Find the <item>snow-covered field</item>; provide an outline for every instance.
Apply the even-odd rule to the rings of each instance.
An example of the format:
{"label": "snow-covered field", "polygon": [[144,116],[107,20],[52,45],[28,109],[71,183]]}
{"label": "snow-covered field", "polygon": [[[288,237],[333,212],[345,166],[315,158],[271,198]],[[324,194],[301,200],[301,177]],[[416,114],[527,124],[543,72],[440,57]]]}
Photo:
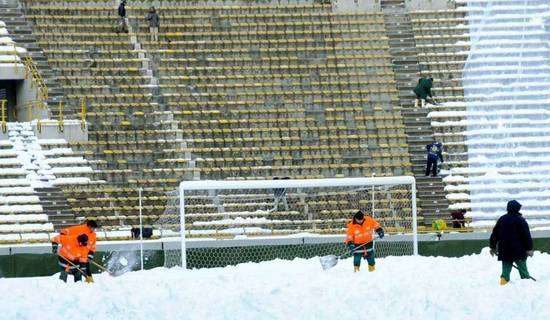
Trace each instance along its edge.
{"label": "snow-covered field", "polygon": [[364,269],[359,273],[352,273],[351,260],[342,261],[332,269],[323,272],[317,259],[250,263],[225,268],[190,270],[160,268],[142,272],[134,272],[115,278],[97,274],[95,284],[73,283],[64,284],[53,277],[9,279],[0,279],[2,294],[0,298],[0,319],[251,319],[461,319],[550,320],[550,255],[538,253],[528,263],[531,273],[539,281],[521,280],[514,269],[511,284],[501,287],[498,283],[501,265],[485,251],[481,254],[459,258],[425,257],[391,257],[378,260],[376,273],[369,273]]}

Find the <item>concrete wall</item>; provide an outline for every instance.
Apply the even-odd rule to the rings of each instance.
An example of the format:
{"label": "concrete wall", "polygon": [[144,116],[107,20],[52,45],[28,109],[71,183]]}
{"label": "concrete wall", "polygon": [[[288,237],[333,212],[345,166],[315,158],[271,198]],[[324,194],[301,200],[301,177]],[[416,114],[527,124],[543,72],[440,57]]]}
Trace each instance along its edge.
{"label": "concrete wall", "polygon": [[16,87],[16,97],[17,103],[16,108],[18,121],[30,121],[34,119],[38,119],[47,118],[48,116],[47,110],[40,108],[30,108],[29,105],[32,101],[36,101],[38,96],[38,87],[35,85],[30,77],[26,78],[26,73],[25,68],[22,64],[20,65],[4,66],[0,65],[0,80],[17,80],[18,83]]}
{"label": "concrete wall", "polygon": [[64,139],[70,142],[82,142],[88,140],[88,133],[87,126],[84,128],[82,128],[82,122],[75,120],[65,120],[61,129],[58,121],[54,120],[46,120],[41,122],[41,130],[38,129],[36,122],[33,123],[33,130],[38,139]]}
{"label": "concrete wall", "polygon": [[42,104],[37,101],[38,97],[38,90],[36,85],[29,79],[19,82],[17,89],[17,120],[21,122],[26,122],[31,121],[35,119],[41,119],[48,118],[48,112],[47,108],[43,107]]}
{"label": "concrete wall", "polygon": [[[82,128],[82,122],[75,120],[70,120],[64,121],[63,128],[59,128],[59,122],[55,120],[42,120],[40,123],[41,128],[39,130],[37,121],[32,121],[32,129],[39,140],[40,139],[64,139],[70,142],[82,142],[88,140],[88,127]],[[5,140],[9,139],[8,135],[0,130],[0,140]]]}
{"label": "concrete wall", "polygon": [[408,11],[431,10],[438,10],[455,9],[455,0],[405,0],[405,4]]}
{"label": "concrete wall", "polygon": [[380,0],[333,0],[332,3],[334,12],[339,13],[364,12],[377,12],[381,11]]}

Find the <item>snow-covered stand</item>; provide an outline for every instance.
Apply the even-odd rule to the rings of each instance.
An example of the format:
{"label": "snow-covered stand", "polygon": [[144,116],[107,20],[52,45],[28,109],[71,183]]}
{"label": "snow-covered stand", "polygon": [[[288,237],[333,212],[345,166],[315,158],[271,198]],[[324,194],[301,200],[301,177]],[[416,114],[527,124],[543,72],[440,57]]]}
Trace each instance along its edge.
{"label": "snow-covered stand", "polygon": [[[428,56],[436,61],[426,62],[429,67],[425,74],[435,74],[438,99],[445,102],[438,106],[430,106],[432,125],[447,149],[446,174],[445,183],[451,210],[466,209],[474,221],[473,226],[490,226],[498,215],[503,213],[506,201],[515,198],[524,204],[523,212],[532,224],[544,225],[549,222],[548,184],[547,178],[549,153],[547,134],[549,97],[548,60],[549,53],[547,44],[549,35],[547,17],[550,9],[547,2],[506,0],[501,1],[463,0],[458,2],[457,10],[436,11],[423,14],[424,32],[433,34],[422,38],[427,44],[416,44],[421,48],[425,47]],[[462,97],[462,86],[464,90],[464,101]]]}
{"label": "snow-covered stand", "polygon": [[37,139],[29,123],[8,123],[8,140],[0,140],[0,242],[18,242],[48,241],[55,227],[75,222],[73,216],[48,208],[56,205],[45,196],[45,190],[70,184],[80,184],[84,185],[92,181],[94,171],[83,157],[73,155],[71,148],[67,148],[67,141],[60,139]]}

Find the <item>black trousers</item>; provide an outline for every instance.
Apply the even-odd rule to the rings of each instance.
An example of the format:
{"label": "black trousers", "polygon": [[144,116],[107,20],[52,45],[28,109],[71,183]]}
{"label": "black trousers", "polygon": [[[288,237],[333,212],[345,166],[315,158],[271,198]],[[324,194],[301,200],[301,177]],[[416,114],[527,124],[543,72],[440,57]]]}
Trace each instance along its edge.
{"label": "black trousers", "polygon": [[430,170],[432,174],[432,176],[437,176],[437,158],[433,159],[429,157],[428,156],[427,162],[425,175],[428,176],[430,175]]}
{"label": "black trousers", "polygon": [[[68,274],[73,275],[74,279],[74,282],[78,282],[82,280],[83,273],[74,267],[70,264],[62,257],[58,257],[59,261],[58,263],[61,269],[59,279],[67,283]],[[84,263],[76,261],[71,261],[86,274],[85,276],[91,275],[90,268],[90,263]]]}

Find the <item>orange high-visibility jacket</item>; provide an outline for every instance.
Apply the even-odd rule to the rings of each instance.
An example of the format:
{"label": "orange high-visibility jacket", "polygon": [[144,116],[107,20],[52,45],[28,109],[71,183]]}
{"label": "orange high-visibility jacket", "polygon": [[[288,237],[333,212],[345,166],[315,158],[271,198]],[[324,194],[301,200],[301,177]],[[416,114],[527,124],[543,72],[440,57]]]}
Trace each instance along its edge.
{"label": "orange high-visibility jacket", "polygon": [[365,216],[362,224],[358,224],[353,220],[348,223],[347,227],[345,243],[362,244],[370,242],[373,240],[372,232],[379,228],[380,228],[380,224],[375,220],[369,216]]}
{"label": "orange high-visibility jacket", "polygon": [[81,224],[62,229],[59,233],[63,235],[68,235],[78,237],[78,235],[82,234],[86,234],[88,237],[88,243],[87,247],[89,251],[94,252],[96,251],[96,233],[89,228],[86,224]]}
{"label": "orange high-visibility jacket", "polygon": [[71,261],[76,262],[76,261],[85,263],[88,262],[88,254],[89,250],[87,246],[82,246],[79,244],[77,239],[78,235],[69,235],[61,234],[54,237],[51,241],[62,245],[59,251],[59,255]]}

